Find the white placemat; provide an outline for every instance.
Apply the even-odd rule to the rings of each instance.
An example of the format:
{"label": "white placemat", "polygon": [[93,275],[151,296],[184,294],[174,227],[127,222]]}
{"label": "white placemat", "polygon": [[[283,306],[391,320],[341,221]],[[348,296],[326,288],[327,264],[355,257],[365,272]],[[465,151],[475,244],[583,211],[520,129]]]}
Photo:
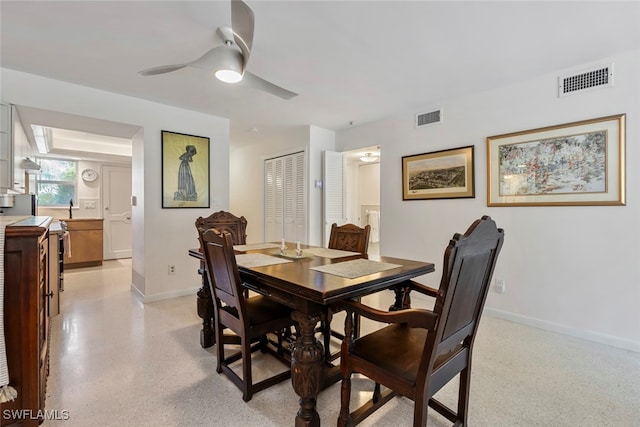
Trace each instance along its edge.
{"label": "white placemat", "polygon": [[290,260],[268,255],[259,253],[252,253],[248,254],[240,254],[236,255],[236,263],[240,266],[248,268],[265,266],[292,262],[294,262]]}
{"label": "white placemat", "polygon": [[251,250],[256,250],[274,248],[278,248],[279,246],[278,244],[272,243],[254,243],[256,244],[234,245],[233,247],[235,251],[239,251],[241,252]]}
{"label": "white placemat", "polygon": [[361,253],[333,249],[323,248],[305,248],[303,252],[312,254],[316,256],[332,259],[337,258],[359,255]]}
{"label": "white placemat", "polygon": [[401,267],[401,265],[368,260],[364,259],[358,259],[354,260],[330,264],[311,268],[313,270],[342,277],[351,279],[376,273],[394,268]]}

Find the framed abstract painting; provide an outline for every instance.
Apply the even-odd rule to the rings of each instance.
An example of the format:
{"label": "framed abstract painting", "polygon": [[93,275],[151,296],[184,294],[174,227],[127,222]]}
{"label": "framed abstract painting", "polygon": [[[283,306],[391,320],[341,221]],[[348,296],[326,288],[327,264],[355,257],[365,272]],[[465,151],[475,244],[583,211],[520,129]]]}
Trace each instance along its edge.
{"label": "framed abstract painting", "polygon": [[487,138],[488,206],[625,205],[625,114],[606,117],[490,137]]}

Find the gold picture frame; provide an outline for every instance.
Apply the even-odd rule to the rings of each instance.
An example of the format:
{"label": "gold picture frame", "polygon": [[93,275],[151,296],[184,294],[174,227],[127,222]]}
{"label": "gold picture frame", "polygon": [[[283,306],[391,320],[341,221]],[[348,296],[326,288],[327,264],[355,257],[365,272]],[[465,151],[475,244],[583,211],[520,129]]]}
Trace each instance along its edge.
{"label": "gold picture frame", "polygon": [[210,141],[208,137],[202,137],[167,131],[163,130],[161,134],[162,146],[162,208],[210,208],[210,158],[209,149]]}
{"label": "gold picture frame", "polygon": [[403,200],[447,199],[452,198],[475,198],[474,167],[474,145],[456,148],[402,157]]}
{"label": "gold picture frame", "polygon": [[600,118],[488,137],[487,142],[487,206],[556,206],[625,205],[625,113]]}

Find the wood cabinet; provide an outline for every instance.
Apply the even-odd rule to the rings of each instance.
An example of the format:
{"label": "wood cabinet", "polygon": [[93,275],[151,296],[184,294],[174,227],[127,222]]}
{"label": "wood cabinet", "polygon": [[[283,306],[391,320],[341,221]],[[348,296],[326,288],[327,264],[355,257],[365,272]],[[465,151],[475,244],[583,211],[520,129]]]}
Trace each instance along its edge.
{"label": "wood cabinet", "polygon": [[39,423],[38,415],[43,413],[45,407],[46,383],[49,370],[49,303],[50,295],[48,275],[49,254],[48,249],[48,228],[52,218],[32,216],[18,222],[7,225],[5,229],[4,261],[5,269],[4,304],[4,324],[10,385],[17,390],[17,398],[10,402],[2,403],[2,427],[13,423],[27,427],[36,427]]}
{"label": "wood cabinet", "polygon": [[65,219],[64,221],[67,225],[70,243],[68,246],[64,256],[64,268],[72,268],[102,265],[103,257],[103,219],[93,219],[79,218],[77,219]]}

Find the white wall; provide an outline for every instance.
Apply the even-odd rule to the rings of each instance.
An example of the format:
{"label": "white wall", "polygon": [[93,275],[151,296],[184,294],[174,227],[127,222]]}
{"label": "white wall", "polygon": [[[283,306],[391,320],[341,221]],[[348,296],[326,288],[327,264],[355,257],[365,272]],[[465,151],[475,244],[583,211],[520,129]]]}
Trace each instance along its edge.
{"label": "white wall", "polygon": [[[214,210],[227,209],[229,204],[229,120],[129,97],[1,68],[2,77],[1,86],[2,100],[14,104],[140,126],[140,132],[134,139],[132,166],[132,194],[137,197],[138,205],[133,211],[133,277],[134,289],[147,301],[194,293],[199,286],[200,278],[196,273],[198,263],[187,255],[188,249],[198,246],[194,223],[198,216],[207,216]],[[195,209],[161,209],[161,130],[210,137],[210,163],[211,171],[210,192],[212,203],[211,208]],[[176,265],[176,274],[171,276],[166,273],[169,264]]]}
{"label": "white wall", "polygon": [[314,187],[314,181],[322,178],[322,151],[335,149],[335,132],[313,126],[302,126],[284,130],[278,130],[275,134],[267,135],[245,132],[233,135],[234,143],[230,150],[230,162],[231,212],[238,216],[243,215],[247,220],[247,243],[264,242],[264,160],[296,152],[305,151],[307,159],[307,205],[309,221],[307,225],[307,243],[314,245],[320,245],[322,241],[322,189]]}
{"label": "white wall", "polygon": [[264,242],[264,160],[296,152],[306,151],[308,143],[308,127],[302,126],[292,128],[273,137],[267,135],[245,132],[233,135],[234,144],[230,149],[230,188],[231,193],[230,210],[235,216],[244,216],[247,220],[247,243]]}
{"label": "white wall", "polygon": [[[626,348],[640,351],[640,205],[638,200],[640,171],[636,166],[640,160],[639,142],[640,95],[640,52],[636,51],[540,77],[533,80],[487,92],[442,102],[443,123],[416,129],[413,115],[424,110],[418,109],[384,120],[339,132],[336,138],[338,149],[343,151],[356,147],[364,140],[381,146],[381,211],[381,253],[436,262],[436,273],[421,278],[422,282],[438,287],[443,251],[454,232],[463,232],[470,223],[484,214],[492,216],[505,231],[505,242],[494,277],[506,280],[506,294],[497,294],[492,289],[487,302],[488,311],[496,315],[544,328]],[[487,207],[486,137],[512,132],[612,115],[626,112],[627,206],[599,207]],[[475,144],[475,171],[476,197],[472,199],[402,201],[401,156],[452,148]],[[615,86],[561,98],[557,97],[557,76],[610,62],[615,65]]]}
{"label": "white wall", "polygon": [[359,179],[358,177],[359,188],[358,193],[360,205],[380,205],[380,193],[378,184],[380,181],[380,163],[374,163],[372,164],[360,164],[358,167],[358,171]]}

